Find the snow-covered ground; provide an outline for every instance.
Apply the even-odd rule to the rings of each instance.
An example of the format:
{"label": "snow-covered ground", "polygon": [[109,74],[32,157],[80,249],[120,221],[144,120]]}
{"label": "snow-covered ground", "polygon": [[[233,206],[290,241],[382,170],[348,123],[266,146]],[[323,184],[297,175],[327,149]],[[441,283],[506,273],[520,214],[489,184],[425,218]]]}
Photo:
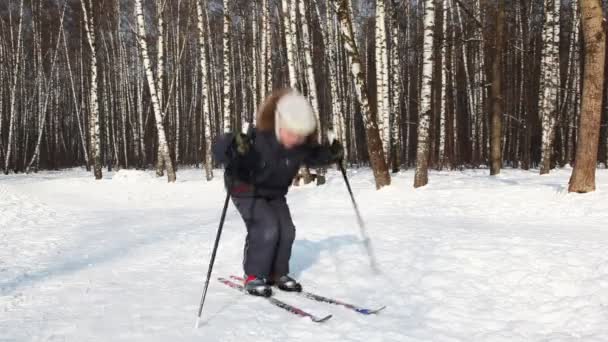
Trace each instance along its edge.
{"label": "snow-covered ground", "polygon": [[[298,231],[292,258],[292,273],[311,291],[367,306],[388,305],[387,310],[376,316],[363,316],[348,310],[281,293],[275,296],[319,315],[332,313],[335,317],[321,325],[274,308],[263,299],[246,296],[215,281],[211,283],[200,329],[193,328],[224,196],[221,177],[206,183],[201,170],[180,170],[176,185],[154,177],[152,172],[128,171],[107,174],[98,182],[80,168],[62,172],[0,176],[0,341],[325,341],[608,341],[608,170],[598,170],[598,192],[584,195],[567,194],[566,188],[571,169],[559,170],[541,178],[536,171],[506,170],[499,177],[490,177],[487,170],[431,173],[430,186],[414,190],[412,170],[394,176],[392,186],[376,192],[369,169],[349,172],[382,272],[373,276],[359,240],[355,216],[340,173],[331,172],[327,186],[293,188],[288,198]],[[213,276],[240,274],[244,227],[235,209],[230,206]]]}

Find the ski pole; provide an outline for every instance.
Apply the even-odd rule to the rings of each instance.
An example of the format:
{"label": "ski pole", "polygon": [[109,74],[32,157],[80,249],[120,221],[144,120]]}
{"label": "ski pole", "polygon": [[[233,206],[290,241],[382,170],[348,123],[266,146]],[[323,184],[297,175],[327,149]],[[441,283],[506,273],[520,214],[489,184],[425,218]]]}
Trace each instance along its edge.
{"label": "ski pole", "polygon": [[[230,190],[232,186],[232,182],[228,182],[230,183],[226,190],[227,191],[224,204],[214,245],[209,266],[206,280],[198,312],[198,316],[196,321],[195,328],[199,327],[202,311],[206,296],[214,262],[219,244],[220,238],[224,223],[229,202],[230,196]],[[253,135],[253,125],[245,121],[241,130],[251,139]],[[230,166],[226,166],[226,170],[230,170]]]}
{"label": "ski pole", "polygon": [[[343,159],[340,159],[337,164],[341,172],[350,196],[353,207],[356,214],[358,224],[361,236],[363,240],[362,241],[368,255],[370,261],[370,265],[375,275],[380,273],[373,250],[371,245],[371,241],[367,234],[364,221],[363,220],[358,207],[343,164]],[[334,130],[327,130],[327,138],[329,143],[333,143],[337,139]]]}
{"label": "ski pole", "polygon": [[364,221],[363,220],[353,194],[345,169],[343,165],[342,160],[337,163],[340,169],[349,193],[355,211],[360,232],[363,239],[363,245],[365,246],[370,262],[371,267],[374,273],[378,274],[379,270],[373,250],[371,245],[371,241],[367,234]]}
{"label": "ski pole", "polygon": [[195,328],[199,327],[202,311],[208,288],[209,283],[211,276],[213,266],[220,239],[221,234],[226,215],[227,209],[229,203],[230,195],[229,189],[228,188],[225,200],[215,241],[208,270],[207,276],[199,308],[198,313],[197,322],[196,320]]}

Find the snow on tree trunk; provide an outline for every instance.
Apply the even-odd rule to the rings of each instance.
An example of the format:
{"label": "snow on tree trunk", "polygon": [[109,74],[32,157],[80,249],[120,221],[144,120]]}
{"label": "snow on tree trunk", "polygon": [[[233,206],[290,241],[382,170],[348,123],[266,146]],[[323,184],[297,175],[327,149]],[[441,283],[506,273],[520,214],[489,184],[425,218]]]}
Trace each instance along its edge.
{"label": "snow on tree trunk", "polygon": [[388,64],[387,41],[386,19],[385,0],[376,0],[375,31],[375,51],[376,73],[377,95],[377,108],[379,125],[385,158],[388,162],[388,156],[390,151],[389,144],[390,135],[389,112],[388,73]]}
{"label": "snow on tree trunk", "polygon": [[[94,167],[94,174],[96,179],[102,179],[101,149],[101,143],[99,117],[98,89],[97,85],[98,81],[97,70],[97,59],[96,50],[95,29],[93,15],[89,20],[85,3],[85,0],[81,0],[83,11],[84,26],[89,44],[91,56],[91,66],[90,103],[90,114],[89,118],[90,136],[90,151],[93,159]],[[88,3],[92,5],[92,1]],[[92,11],[92,6],[89,6],[90,7]]]}
{"label": "snow on tree trunk", "polygon": [[212,154],[211,149],[212,145],[211,128],[211,119],[209,103],[209,92],[207,82],[207,74],[208,63],[206,58],[207,48],[204,29],[203,12],[203,7],[200,0],[196,0],[198,37],[199,41],[199,59],[201,71],[202,83],[202,91],[201,89],[203,115],[205,155],[204,165],[206,177],[208,181],[212,180],[213,176]]}
{"label": "snow on tree trunk", "polygon": [[176,179],[176,175],[173,166],[166,137],[165,130],[162,118],[162,109],[159,104],[156,89],[156,84],[150,62],[146,40],[145,23],[141,0],[135,0],[135,7],[137,19],[137,30],[139,43],[150,94],[155,118],[158,137],[159,147],[163,155],[162,157],[165,161],[165,165],[169,182],[174,182]]}
{"label": "snow on tree trunk", "polygon": [[586,193],[595,190],[595,175],[597,159],[603,91],[606,35],[604,28],[602,4],[601,0],[581,0],[581,12],[584,47],[584,61],[583,90],[579,131],[576,153],[576,159],[568,190],[570,192]]}
{"label": "snow on tree trunk", "polygon": [[377,190],[390,184],[390,176],[382,148],[382,144],[376,120],[372,115],[370,107],[366,79],[362,69],[359,52],[355,40],[355,36],[353,28],[349,5],[350,0],[339,0],[337,12],[340,23],[341,31],[347,56],[349,57],[356,95],[360,104],[363,122],[365,129],[369,156],[375,179]]}
{"label": "snow on tree trunk", "polygon": [[545,16],[545,20],[543,28],[543,44],[541,68],[541,72],[540,101],[539,106],[542,129],[542,141],[541,156],[540,173],[545,174],[549,173],[551,166],[551,156],[553,149],[553,145],[558,107],[558,96],[560,84],[559,51],[559,37],[560,33],[559,10],[561,4],[559,0],[544,0]]}
{"label": "snow on tree trunk", "polygon": [[433,38],[435,26],[435,7],[434,0],[425,0],[424,23],[423,60],[421,97],[419,114],[417,151],[414,187],[420,187],[428,184],[428,169],[430,149],[430,122],[431,100],[433,61]]}

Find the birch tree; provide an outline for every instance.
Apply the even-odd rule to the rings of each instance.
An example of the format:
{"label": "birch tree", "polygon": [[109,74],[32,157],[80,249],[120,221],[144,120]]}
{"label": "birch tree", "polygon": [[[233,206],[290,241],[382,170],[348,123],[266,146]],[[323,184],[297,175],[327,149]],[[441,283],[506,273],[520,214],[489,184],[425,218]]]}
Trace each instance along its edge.
{"label": "birch tree", "polygon": [[441,61],[436,61],[441,64],[441,88],[439,108],[439,130],[440,128],[439,137],[439,143],[438,147],[439,151],[438,165],[440,170],[444,167],[446,162],[446,154],[445,150],[446,146],[446,134],[447,100],[446,98],[447,94],[447,72],[449,60],[448,61],[447,46],[447,38],[448,34],[447,29],[447,15],[449,3],[448,0],[442,0],[442,26],[441,30],[442,34],[441,45]]}
{"label": "birch tree", "polygon": [[222,95],[223,103],[223,122],[224,132],[229,132],[232,130],[230,106],[231,92],[231,84],[230,61],[231,54],[230,45],[230,29],[231,25],[230,4],[229,0],[224,0],[224,12],[223,35],[223,97]]}
{"label": "birch tree", "polygon": [[418,126],[418,136],[416,164],[414,187],[420,187],[428,184],[428,170],[430,147],[430,122],[431,100],[432,80],[433,58],[433,38],[435,27],[435,7],[434,0],[425,0],[424,5],[424,30],[423,53],[422,84]]}
{"label": "birch tree", "polygon": [[[201,5],[201,0],[196,0],[198,37],[199,41],[199,59],[201,72],[202,84],[201,94],[202,100],[203,118],[204,132],[205,158],[204,165],[206,178],[209,182],[213,177],[213,171],[211,147],[212,147],[211,133],[211,129],[210,125],[211,121],[207,82],[207,73],[208,63],[206,57],[207,53],[203,19],[203,5]],[[206,6],[206,1],[204,3]]]}
{"label": "birch tree", "polygon": [[260,97],[263,98],[272,90],[272,59],[270,22],[270,16],[268,0],[262,0],[262,16],[263,24],[262,22],[261,46],[263,50],[261,66],[261,73],[263,80],[263,91]]}
{"label": "birch tree", "polygon": [[295,28],[295,5],[296,7],[295,0],[282,0],[283,16],[283,22],[285,34],[286,47],[289,84],[290,87],[296,89],[297,87],[297,74],[295,65],[296,61],[295,42],[297,39],[296,33],[291,30]]}
{"label": "birch tree", "polygon": [[321,124],[319,116],[319,106],[313,61],[311,50],[310,37],[306,13],[305,0],[293,0],[299,3],[300,18],[302,19],[301,27],[302,31],[302,47],[305,57],[305,61],[306,75],[308,87],[308,97],[314,111],[317,123],[317,127],[319,127],[319,134],[322,132],[320,131]]}
{"label": "birch tree", "polygon": [[390,133],[389,114],[389,91],[388,93],[389,80],[388,69],[389,65],[388,61],[387,42],[388,38],[387,33],[385,0],[376,0],[375,33],[376,44],[375,49],[376,74],[377,94],[377,105],[379,125],[385,158],[388,161]]}
{"label": "birch tree", "polygon": [[401,163],[400,158],[401,140],[400,131],[400,127],[402,120],[400,106],[402,96],[401,89],[401,75],[400,42],[399,44],[400,33],[398,19],[400,16],[400,11],[397,7],[396,1],[391,0],[392,4],[391,9],[391,17],[390,24],[392,44],[390,51],[391,70],[390,75],[390,114],[392,115],[390,137],[391,146],[392,152],[386,152],[390,155],[393,152],[395,160],[393,162],[393,170],[397,171]]}
{"label": "birch tree", "polygon": [[558,97],[560,85],[559,50],[559,45],[560,27],[559,16],[560,0],[544,0],[545,18],[543,28],[543,46],[541,70],[541,74],[540,101],[539,105],[542,130],[542,140],[540,174],[545,174],[549,173],[551,166],[551,155],[553,151],[553,143],[555,135],[555,129],[558,107]]}
{"label": "birch tree", "polygon": [[[93,16],[88,17],[85,0],[81,0],[83,14],[84,26],[90,50],[90,54],[91,64],[90,62],[91,74],[89,100],[90,106],[89,110],[90,144],[89,150],[93,160],[93,171],[96,179],[100,180],[102,177],[101,150],[101,137],[99,119],[98,85],[97,66],[96,40],[95,35],[95,26]],[[89,7],[93,10],[92,2],[89,0]]]}
{"label": "birch tree", "polygon": [[390,184],[390,177],[385,159],[377,123],[371,112],[366,81],[363,71],[355,38],[350,11],[350,0],[338,0],[337,14],[340,22],[341,32],[345,49],[351,64],[351,70],[355,83],[355,88],[358,100],[360,104],[365,128],[368,152],[375,179],[377,190]]}
{"label": "birch tree", "polygon": [[159,148],[162,152],[169,183],[170,182],[175,182],[176,176],[172,161],[170,155],[169,148],[166,137],[164,125],[162,120],[163,116],[161,110],[158,100],[156,89],[156,84],[149,57],[146,39],[145,22],[141,0],[135,0],[135,7],[137,23],[137,28],[138,40],[141,51],[141,55],[143,60],[143,66],[145,70],[155,118],[159,144]]}
{"label": "birch tree", "polygon": [[19,73],[22,62],[23,32],[23,24],[24,16],[23,18],[24,0],[21,0],[19,8],[19,22],[17,32],[16,47],[13,53],[14,57],[13,62],[13,76],[11,84],[11,87],[9,115],[8,138],[5,156],[4,174],[9,174],[9,164],[13,146],[13,137],[15,129],[15,123],[17,119],[16,109],[17,93],[17,85]]}
{"label": "birch tree", "polygon": [[[344,160],[348,160],[348,153],[349,155],[347,140],[345,114],[342,109],[341,99],[338,90],[339,85],[338,76],[339,69],[337,60],[338,56],[338,47],[339,37],[336,26],[337,22],[335,12],[331,10],[331,6],[327,6],[326,11],[326,26],[328,29],[326,34],[324,43],[328,57],[328,63],[330,90],[332,114],[332,126],[338,139],[344,144],[345,152]],[[315,8],[319,8],[318,4],[315,0]]]}
{"label": "birch tree", "polygon": [[[157,66],[156,83],[158,104],[161,109],[165,108],[164,94],[165,78],[165,33],[164,8],[167,1],[161,0],[157,0],[155,1],[157,12],[157,28],[158,34],[156,43],[157,59]],[[160,144],[159,142],[157,152],[156,175],[161,178],[164,174],[165,162]],[[164,124],[165,116],[165,111],[162,111],[161,118]]]}

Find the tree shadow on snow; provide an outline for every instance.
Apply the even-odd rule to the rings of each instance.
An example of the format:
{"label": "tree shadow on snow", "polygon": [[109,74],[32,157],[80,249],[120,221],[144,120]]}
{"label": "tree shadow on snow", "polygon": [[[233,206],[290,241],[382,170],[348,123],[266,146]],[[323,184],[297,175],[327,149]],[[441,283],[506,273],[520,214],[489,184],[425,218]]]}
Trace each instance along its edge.
{"label": "tree shadow on snow", "polygon": [[[29,269],[8,279],[0,279],[0,296],[10,295],[22,288],[35,285],[59,277],[68,276],[93,267],[114,262],[135,253],[140,249],[177,239],[180,233],[188,233],[201,239],[198,232],[208,229],[209,234],[215,235],[216,218],[205,222],[192,222],[193,219],[185,218],[186,222],[175,219],[176,227],[185,227],[181,229],[171,227],[161,220],[154,225],[145,222],[145,229],[140,229],[138,233],[128,235],[124,232],[116,231],[122,238],[114,240],[107,240],[112,235],[98,227],[111,227],[124,224],[124,217],[116,219],[115,213],[110,212],[96,217],[103,217],[104,219],[89,225],[85,228],[97,231],[82,236],[81,240],[69,246],[65,246],[42,267],[37,269]],[[179,218],[179,210],[175,209],[175,213],[169,210],[164,210],[160,215]],[[144,211],[139,211],[137,215],[144,216],[149,215]],[[151,234],[142,234],[147,231]],[[105,243],[101,242],[106,239]]]}

